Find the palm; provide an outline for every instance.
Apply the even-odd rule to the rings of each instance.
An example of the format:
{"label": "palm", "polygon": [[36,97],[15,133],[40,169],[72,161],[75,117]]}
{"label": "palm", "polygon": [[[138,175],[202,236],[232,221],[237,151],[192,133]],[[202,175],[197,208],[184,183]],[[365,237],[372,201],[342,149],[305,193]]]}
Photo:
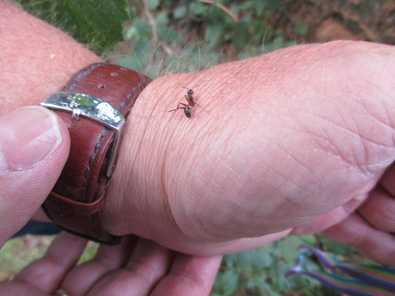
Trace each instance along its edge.
{"label": "palm", "polygon": [[94,295],[162,295],[166,294],[177,295],[208,295],[215,277],[220,261],[220,257],[205,258],[201,257],[195,257],[174,253],[152,242],[131,238],[125,239],[120,246],[101,246],[96,256],[93,260],[80,265],[75,265],[83,251],[86,241],[66,234],[57,238],[49,249],[45,257],[26,268],[11,281],[0,284],[0,295],[55,295]]}

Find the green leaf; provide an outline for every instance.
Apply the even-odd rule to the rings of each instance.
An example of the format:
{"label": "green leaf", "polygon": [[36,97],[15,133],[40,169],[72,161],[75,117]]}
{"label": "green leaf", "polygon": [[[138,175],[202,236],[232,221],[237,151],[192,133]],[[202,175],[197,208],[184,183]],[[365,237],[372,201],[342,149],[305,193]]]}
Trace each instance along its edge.
{"label": "green leaf", "polygon": [[202,4],[203,3],[198,2],[194,2],[190,5],[190,9],[193,14],[197,16],[203,16],[207,11],[207,6]]}
{"label": "green leaf", "polygon": [[208,26],[205,33],[205,39],[208,43],[208,47],[211,48],[212,48],[216,47],[219,43],[222,37],[224,32],[224,28],[222,25],[218,24],[213,24],[209,26]]}
{"label": "green leaf", "polygon": [[302,23],[298,23],[294,28],[294,32],[298,34],[299,35],[303,36],[307,34],[308,30],[308,26],[306,24]]}
{"label": "green leaf", "polygon": [[160,1],[158,0],[147,0],[148,6],[148,7],[150,10],[154,10],[158,8],[160,3]]}
{"label": "green leaf", "polygon": [[127,40],[135,38],[137,35],[138,37],[138,31],[136,27],[135,26],[131,26],[125,31],[124,36],[124,38]]}
{"label": "green leaf", "polygon": [[130,27],[126,29],[125,34],[125,39],[130,40],[135,40],[148,39],[150,36],[151,32],[151,28],[149,24],[145,20],[141,19],[137,19]]}
{"label": "green leaf", "polygon": [[173,13],[174,18],[177,19],[181,19],[185,17],[187,13],[187,9],[185,5],[179,5],[181,6],[177,6]]}
{"label": "green leaf", "polygon": [[159,27],[162,26],[166,26],[169,22],[168,13],[165,11],[158,13],[156,17],[157,26]]}
{"label": "green leaf", "polygon": [[220,295],[229,295],[233,294],[236,290],[238,286],[238,277],[239,277],[237,273],[231,270],[230,270],[219,274],[216,281],[215,286],[215,290],[221,292],[222,294]]}

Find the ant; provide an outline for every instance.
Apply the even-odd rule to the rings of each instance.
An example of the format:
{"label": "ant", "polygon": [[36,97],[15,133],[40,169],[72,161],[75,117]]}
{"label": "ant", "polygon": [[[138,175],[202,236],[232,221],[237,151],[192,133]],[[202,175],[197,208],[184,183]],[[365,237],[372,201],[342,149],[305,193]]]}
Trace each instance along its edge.
{"label": "ant", "polygon": [[187,104],[180,102],[175,109],[170,110],[167,112],[173,112],[183,108],[184,112],[184,113],[187,118],[191,118],[192,116],[192,106],[193,108],[196,104],[195,100],[193,96],[194,92],[192,89],[188,89],[187,93],[188,94],[184,95],[185,100],[186,98]]}
{"label": "ant", "polygon": [[193,107],[197,104],[196,103],[193,96],[194,92],[192,89],[188,89],[186,96],[185,94],[184,96],[190,106]]}

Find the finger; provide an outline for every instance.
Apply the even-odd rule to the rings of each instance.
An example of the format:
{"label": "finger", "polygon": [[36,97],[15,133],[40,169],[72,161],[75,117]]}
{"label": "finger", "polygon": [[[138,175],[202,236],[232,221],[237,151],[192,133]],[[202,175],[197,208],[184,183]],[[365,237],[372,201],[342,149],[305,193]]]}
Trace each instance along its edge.
{"label": "finger", "polygon": [[141,239],[138,243],[129,261],[123,270],[108,275],[101,279],[99,283],[90,290],[88,295],[123,295],[124,291],[128,291],[128,296],[135,296],[148,295],[159,280],[167,271],[171,260],[171,252],[165,248],[160,246],[153,242]]}
{"label": "finger", "polygon": [[77,263],[86,245],[86,240],[80,238],[67,233],[63,233],[58,236],[51,245],[43,258],[31,264],[15,277],[15,281],[29,284],[30,286],[35,287],[45,292],[50,293],[57,289],[68,270]]}
{"label": "finger", "polygon": [[43,202],[50,192],[59,176],[67,158],[69,147],[69,137],[65,127],[52,112],[40,107],[26,107],[0,117],[0,215],[1,219],[0,236],[0,244],[8,238],[27,222]]}
{"label": "finger", "polygon": [[380,182],[384,189],[393,196],[395,196],[395,164],[392,164],[387,170],[384,174]]}
{"label": "finger", "polygon": [[395,233],[395,200],[390,194],[383,190],[378,189],[372,192],[368,200],[363,204],[359,210],[359,212],[371,225],[377,229],[382,231],[391,233]]}
{"label": "finger", "polygon": [[134,248],[136,243],[136,237],[129,237],[131,238],[124,239],[121,244],[114,246],[108,246],[104,245],[100,246],[97,254],[94,259],[73,268],[66,276],[61,285],[61,289],[72,295],[84,295],[93,287],[96,282],[106,274],[116,269],[120,268]]}
{"label": "finger", "polygon": [[222,256],[208,257],[195,257],[181,254],[177,254],[174,260],[174,262],[169,272],[159,283],[152,292],[152,296],[168,295],[177,296],[182,296],[186,295],[193,296],[200,296],[209,295],[211,290],[222,259]]}
{"label": "finger", "polygon": [[343,243],[348,244],[354,247],[363,254],[381,263],[389,265],[395,265],[395,237],[389,234],[373,228],[366,223],[361,217],[356,214],[354,214],[341,223],[332,227],[326,231],[324,233],[333,239]]}
{"label": "finger", "polygon": [[298,226],[293,229],[292,234],[300,235],[303,234],[309,234],[321,232],[329,228],[334,225],[341,223],[345,219],[353,212],[363,203],[366,198],[364,194],[364,196],[360,196],[351,199],[343,205],[336,208],[326,213],[317,216],[311,219],[312,221],[304,225]]}
{"label": "finger", "polygon": [[45,296],[45,294],[41,291],[40,290],[25,283],[12,281],[7,281],[9,282],[4,282],[0,283],[0,295],[20,295],[39,296]]}

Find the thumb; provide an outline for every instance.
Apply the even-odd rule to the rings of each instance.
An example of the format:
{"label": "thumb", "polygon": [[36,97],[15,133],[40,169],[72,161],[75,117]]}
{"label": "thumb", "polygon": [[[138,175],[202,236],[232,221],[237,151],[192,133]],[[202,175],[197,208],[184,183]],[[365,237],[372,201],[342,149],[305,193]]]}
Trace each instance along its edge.
{"label": "thumb", "polygon": [[26,107],[0,117],[0,243],[2,243],[12,235],[30,219],[35,211],[40,207],[50,192],[59,176],[67,158],[69,149],[69,136],[67,130],[62,121],[58,119],[54,113],[42,107]]}

